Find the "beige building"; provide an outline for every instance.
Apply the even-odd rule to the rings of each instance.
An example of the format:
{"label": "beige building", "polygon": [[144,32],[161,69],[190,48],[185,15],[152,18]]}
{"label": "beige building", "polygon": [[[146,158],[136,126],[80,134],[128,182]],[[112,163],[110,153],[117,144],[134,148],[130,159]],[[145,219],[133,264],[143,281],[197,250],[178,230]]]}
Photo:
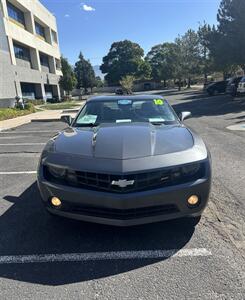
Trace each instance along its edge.
{"label": "beige building", "polygon": [[56,98],[60,98],[59,79],[62,74],[61,69],[60,54],[56,21],[55,17],[37,0],[0,0],[0,107],[9,102],[9,99],[13,99],[17,96],[25,98],[43,99]]}

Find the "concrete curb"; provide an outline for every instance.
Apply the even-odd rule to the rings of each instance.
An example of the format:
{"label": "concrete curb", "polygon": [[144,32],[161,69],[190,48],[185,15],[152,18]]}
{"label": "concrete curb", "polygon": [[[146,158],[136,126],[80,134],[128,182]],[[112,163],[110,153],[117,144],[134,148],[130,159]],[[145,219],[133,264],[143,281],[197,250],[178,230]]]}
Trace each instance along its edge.
{"label": "concrete curb", "polygon": [[60,121],[60,119],[61,111],[58,115],[53,112],[51,112],[51,115],[45,118],[45,114],[49,113],[46,111],[42,111],[44,112],[38,112],[24,116],[22,116],[15,118],[2,121],[0,121],[0,132],[3,131],[8,130],[27,124],[31,122],[35,122],[42,121],[42,122],[49,121]]}
{"label": "concrete curb", "polygon": [[245,123],[240,123],[242,124],[237,124],[231,125],[227,127],[225,127],[229,130],[234,131],[245,131]]}
{"label": "concrete curb", "polygon": [[62,113],[78,113],[80,109],[80,108],[76,109],[67,109],[62,111]]}
{"label": "concrete curb", "polygon": [[48,119],[33,119],[29,122],[33,122],[31,123],[36,122],[54,122],[61,121],[61,119],[59,118],[52,118]]}
{"label": "concrete curb", "polygon": [[[17,117],[17,118],[5,120],[5,121],[1,121],[1,122],[6,122],[4,125],[3,124],[0,128],[0,133],[1,131],[10,130],[20,126],[30,123],[30,119],[25,119],[23,117]],[[16,119],[18,118],[22,118],[24,119],[19,120],[17,120],[17,123],[15,119]],[[9,120],[13,121],[14,119],[14,122],[7,122],[6,121],[11,121]]]}
{"label": "concrete curb", "polygon": [[[29,123],[48,122],[60,122],[63,112],[59,110],[60,111],[47,111],[39,112],[19,117],[16,118],[3,121],[0,122],[0,132],[3,131],[12,129]],[[67,114],[73,115],[75,116],[77,112],[75,111],[69,111],[71,112],[67,112]],[[44,114],[48,114],[49,115],[45,118]]]}

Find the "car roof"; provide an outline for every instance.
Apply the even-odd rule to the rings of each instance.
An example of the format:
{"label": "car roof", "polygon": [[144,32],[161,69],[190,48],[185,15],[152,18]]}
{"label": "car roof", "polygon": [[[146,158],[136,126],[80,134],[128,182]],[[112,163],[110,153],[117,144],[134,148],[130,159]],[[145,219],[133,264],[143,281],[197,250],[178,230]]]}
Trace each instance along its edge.
{"label": "car roof", "polygon": [[97,96],[89,98],[87,101],[90,102],[92,101],[93,102],[113,101],[124,100],[122,99],[129,100],[147,100],[162,99],[166,100],[165,99],[163,96],[159,95],[121,95],[111,96],[107,95],[109,96]]}
{"label": "car roof", "polygon": [[219,84],[227,82],[227,80],[221,80],[223,81],[218,81],[211,83],[214,85],[215,84]]}
{"label": "car roof", "polygon": [[242,76],[236,76],[238,77],[234,77],[230,78],[229,83],[231,83],[235,81],[240,80],[244,77]]}

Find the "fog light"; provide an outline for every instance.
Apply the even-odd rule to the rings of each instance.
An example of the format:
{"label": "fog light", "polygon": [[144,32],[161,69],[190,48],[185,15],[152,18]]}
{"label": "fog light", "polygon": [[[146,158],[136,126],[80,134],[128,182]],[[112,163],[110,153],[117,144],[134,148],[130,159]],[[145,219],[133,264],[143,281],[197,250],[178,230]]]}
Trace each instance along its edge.
{"label": "fog light", "polygon": [[188,204],[192,206],[194,206],[198,204],[199,203],[199,199],[198,196],[194,195],[192,195],[192,196],[188,198]]}
{"label": "fog light", "polygon": [[56,197],[52,197],[51,200],[52,205],[56,207],[59,207],[61,204],[61,200],[60,199]]}

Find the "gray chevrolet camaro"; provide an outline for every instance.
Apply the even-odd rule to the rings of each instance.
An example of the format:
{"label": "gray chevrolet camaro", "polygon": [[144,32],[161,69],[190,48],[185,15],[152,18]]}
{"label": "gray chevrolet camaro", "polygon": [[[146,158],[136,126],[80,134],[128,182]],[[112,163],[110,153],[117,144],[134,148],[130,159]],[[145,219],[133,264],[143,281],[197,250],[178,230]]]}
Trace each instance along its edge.
{"label": "gray chevrolet camaro", "polygon": [[210,154],[201,138],[181,122],[191,114],[185,111],[178,117],[167,101],[162,96],[140,95],[138,96],[110,96],[96,97],[89,99],[74,119],[66,115],[62,119],[68,123],[69,127],[52,138],[47,144],[42,153],[38,169],[38,184],[45,208],[52,214],[85,221],[120,226],[128,226],[186,217],[186,220],[194,220],[193,224],[197,223],[208,201],[211,184],[211,169]]}

